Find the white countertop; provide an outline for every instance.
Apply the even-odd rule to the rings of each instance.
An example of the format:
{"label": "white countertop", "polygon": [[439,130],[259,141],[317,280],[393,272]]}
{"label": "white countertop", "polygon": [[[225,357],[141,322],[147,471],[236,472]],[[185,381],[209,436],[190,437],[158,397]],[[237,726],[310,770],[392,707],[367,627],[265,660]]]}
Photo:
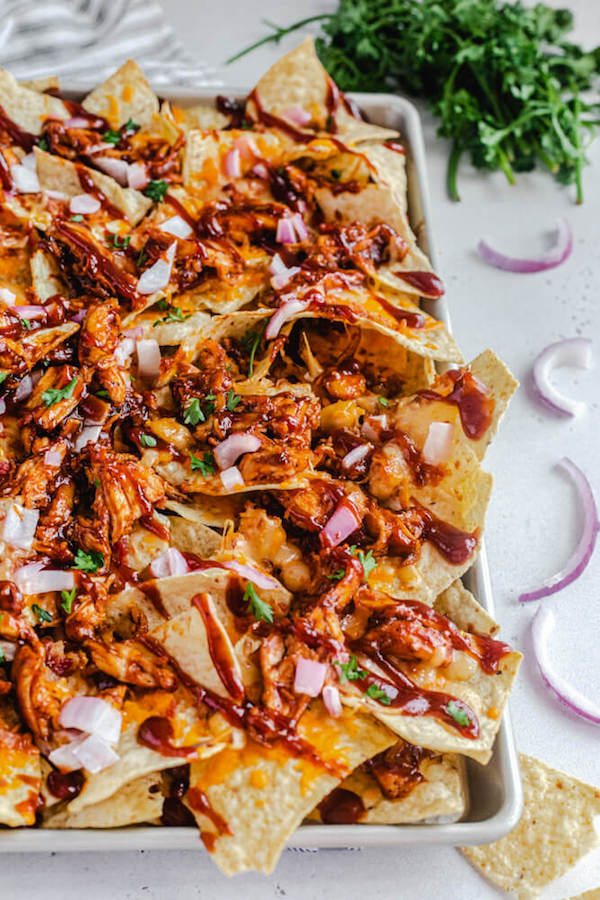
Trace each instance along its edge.
{"label": "white countertop", "polygon": [[[562,337],[589,336],[595,339],[596,368],[590,372],[561,369],[556,384],[589,402],[588,412],[576,420],[559,419],[534,404],[523,387],[515,398],[485,464],[495,474],[495,490],[488,515],[486,538],[497,610],[504,638],[526,653],[529,649],[528,627],[538,604],[522,607],[516,596],[556,570],[567,558],[578,536],[574,489],[552,466],[563,456],[569,456],[588,474],[600,503],[600,136],[590,153],[591,166],[584,170],[585,205],[574,206],[572,189],[559,187],[545,172],[520,175],[517,187],[509,188],[502,175],[482,175],[462,166],[459,181],[462,203],[447,200],[444,183],[447,147],[435,138],[433,121],[426,115],[426,139],[435,237],[455,332],[467,359],[490,346],[504,359],[525,386],[533,358],[543,346]],[[107,898],[149,898],[161,900],[286,898],[290,900],[353,900],[360,897],[406,900],[484,900],[506,896],[487,885],[454,849],[437,847],[351,851],[285,852],[273,876],[243,875],[229,881],[216,870],[199,844],[198,851],[97,854],[2,854],[0,883],[4,897],[100,900]],[[217,0],[162,0],[171,21],[190,50],[217,67],[229,55],[264,34],[261,17],[282,24],[335,8],[328,0]],[[525,660],[510,704],[519,749],[600,787],[600,729],[571,717],[547,695],[531,661]],[[600,551],[599,547],[585,573],[575,584],[546,601],[555,612],[557,624],[552,654],[560,671],[589,696],[600,697]],[[574,231],[574,251],[565,265],[546,273],[518,276],[488,268],[473,251],[483,234],[494,235],[503,248],[525,253],[559,215],[568,218]],[[600,884],[600,849],[543,894],[543,900],[563,900]],[[279,47],[264,47],[222,72],[229,85],[250,86],[277,56],[296,42],[294,35]],[[569,0],[578,22],[576,39],[597,44],[600,36],[600,4],[587,0]]]}

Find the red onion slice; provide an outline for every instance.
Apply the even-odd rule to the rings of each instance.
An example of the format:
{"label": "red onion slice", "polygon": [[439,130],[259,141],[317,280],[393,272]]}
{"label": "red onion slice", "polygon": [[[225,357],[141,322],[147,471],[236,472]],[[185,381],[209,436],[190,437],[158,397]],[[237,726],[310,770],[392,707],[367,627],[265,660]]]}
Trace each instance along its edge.
{"label": "red onion slice", "polygon": [[345,497],[338,504],[333,514],[320,533],[320,539],[322,543],[329,547],[334,547],[338,545],[357,529],[361,524],[357,514],[354,508]]}
{"label": "red onion slice", "polygon": [[33,171],[26,166],[17,164],[10,165],[10,172],[15,190],[20,193],[38,193],[41,189],[36,171]]}
{"label": "red onion slice", "polygon": [[86,193],[82,193],[71,198],[69,205],[70,212],[76,214],[81,214],[86,215],[95,213],[101,208],[101,204],[97,197],[92,194]]}
{"label": "red onion slice", "polygon": [[581,535],[575,549],[564,566],[555,574],[545,579],[540,587],[532,591],[521,594],[518,598],[520,602],[527,602],[543,598],[552,595],[576,580],[585,569],[592,555],[600,526],[595,501],[591,487],[584,473],[569,459],[565,457],[557,463],[558,467],[564,470],[571,478],[578,492],[583,516]]}
{"label": "red onion slice", "polygon": [[77,770],[82,769],[82,764],[74,752],[74,747],[83,742],[81,737],[74,741],[60,746],[51,751],[48,757],[49,761],[57,768],[61,771],[66,773]]}
{"label": "red onion slice", "polygon": [[142,162],[137,162],[132,164],[128,164],[127,173],[127,181],[128,187],[137,190],[142,190],[148,183],[148,174],[145,166]]}
{"label": "red onion slice", "polygon": [[151,266],[142,273],[138,281],[137,287],[137,291],[142,294],[147,295],[152,294],[166,287],[169,283],[176,246],[174,241],[166,252],[165,259],[160,258]]}
{"label": "red onion slice", "polygon": [[161,359],[160,348],[156,340],[151,339],[139,340],[135,345],[138,361],[138,370],[141,377],[148,378],[153,378],[157,377],[160,371],[160,365]]}
{"label": "red onion slice", "polygon": [[371,447],[369,444],[363,444],[354,448],[343,457],[341,465],[345,469],[349,469],[361,461],[369,454]]}
{"label": "red onion slice", "polygon": [[274,313],[271,317],[265,331],[265,336],[267,340],[271,340],[277,337],[283,325],[294,316],[308,307],[308,301],[304,301],[296,298],[284,302]]}
{"label": "red onion slice", "polygon": [[296,243],[296,234],[291,217],[283,217],[278,220],[276,232],[276,239],[278,243],[289,244]]}
{"label": "red onion slice", "polygon": [[118,754],[111,748],[107,742],[100,737],[94,734],[90,734],[80,742],[76,742],[73,752],[79,761],[81,767],[85,768],[90,774],[95,774],[111,766],[119,760]]}
{"label": "red onion slice", "polygon": [[84,696],[77,696],[67,701],[60,710],[59,721],[64,728],[74,728],[99,737],[110,744],[117,744],[120,736],[122,717],[120,712],[108,702],[98,697]]}
{"label": "red onion slice", "polygon": [[532,273],[546,270],[558,266],[568,258],[572,250],[572,234],[569,224],[563,217],[557,220],[555,231],[556,237],[553,247],[538,258],[531,259],[511,257],[496,250],[484,239],[479,242],[477,249],[482,258],[491,265],[500,269],[516,273]]}
{"label": "red onion slice", "polygon": [[226,490],[231,491],[239,487],[243,487],[245,483],[240,471],[237,466],[230,466],[230,467],[220,472],[220,478],[223,485]]}
{"label": "red onion slice", "polygon": [[429,427],[427,436],[422,451],[422,458],[425,463],[434,466],[444,465],[448,460],[452,451],[454,431],[454,425],[451,423],[439,422],[432,422]]}
{"label": "red onion slice", "polygon": [[575,338],[558,341],[544,348],[534,361],[532,373],[534,387],[537,395],[542,402],[554,412],[574,416],[584,411],[586,407],[586,402],[573,400],[563,395],[550,383],[549,376],[554,368],[562,366],[569,366],[581,369],[590,369],[592,365],[592,341],[587,338]]}
{"label": "red onion slice", "polygon": [[234,560],[228,560],[220,563],[221,566],[235,572],[242,577],[253,583],[256,587],[268,590],[276,590],[280,589],[280,585],[276,580],[257,568],[248,564],[240,563]]}
{"label": "red onion slice", "polygon": [[50,570],[44,569],[40,571],[32,574],[30,578],[26,579],[22,577],[19,580],[19,586],[23,594],[27,595],[48,593],[56,591],[68,590],[72,590],[75,585],[74,575],[73,572],[60,570]]}
{"label": "red onion slice", "polygon": [[309,234],[308,230],[300,213],[296,213],[291,216],[291,221],[296,234],[297,242],[303,242],[308,238]]}
{"label": "red onion slice", "polygon": [[79,452],[89,443],[97,443],[103,428],[99,425],[91,425],[83,428],[76,438],[74,444],[74,448],[75,452]]}
{"label": "red onion slice", "polygon": [[111,157],[96,156],[94,159],[95,164],[107,174],[114,178],[121,186],[126,187],[128,183],[128,165],[125,161]]}
{"label": "red onion slice", "polygon": [[32,545],[39,517],[39,511],[26,508],[17,503],[12,503],[9,507],[4,522],[2,536],[3,541],[13,547],[24,549],[30,549]]}
{"label": "red onion slice", "polygon": [[16,298],[16,295],[10,290],[6,288],[0,288],[0,301],[9,306],[14,306]]}
{"label": "red onion slice", "polygon": [[62,461],[62,456],[59,452],[51,450],[45,451],[44,460],[45,465],[54,466],[60,466]]}
{"label": "red onion slice", "polygon": [[558,673],[554,669],[551,663],[548,652],[548,643],[554,627],[554,615],[552,611],[541,605],[533,619],[531,629],[533,647],[536,660],[542,679],[558,700],[579,716],[595,724],[600,725],[600,708],[592,699],[587,698]]}
{"label": "red onion slice", "polygon": [[13,307],[14,311],[21,318],[32,320],[39,320],[45,318],[47,314],[46,310],[43,306],[35,305],[17,305]]}
{"label": "red onion slice", "polygon": [[234,464],[241,455],[254,452],[259,449],[262,443],[261,439],[255,435],[243,433],[234,433],[224,440],[215,446],[213,454],[219,468],[225,470],[234,465]]}
{"label": "red onion slice", "polygon": [[311,697],[317,697],[322,690],[328,667],[324,664],[314,660],[300,657],[296,664],[294,684],[294,691],[299,694],[304,694]]}
{"label": "red onion slice", "polygon": [[343,710],[339,691],[337,687],[333,685],[326,685],[323,689],[322,693],[324,705],[331,716],[336,718],[342,715]]}
{"label": "red onion slice", "polygon": [[242,176],[240,152],[239,147],[234,147],[225,154],[224,165],[225,172],[229,177],[238,178]]}
{"label": "red onion slice", "polygon": [[68,119],[64,120],[63,125],[66,128],[75,128],[77,129],[82,128],[87,129],[92,127],[88,119],[80,116],[75,116]]}
{"label": "red onion slice", "polygon": [[174,215],[158,226],[159,230],[170,234],[178,238],[185,239],[189,237],[192,233],[192,228],[180,215]]}
{"label": "red onion slice", "polygon": [[22,591],[25,584],[39,574],[43,569],[44,563],[40,561],[36,562],[30,563],[20,568],[15,571],[12,579]]}
{"label": "red onion slice", "polygon": [[185,558],[181,552],[175,548],[170,547],[158,555],[153,561],[150,566],[150,570],[156,578],[161,578],[186,574],[189,570],[188,564]]}
{"label": "red onion slice", "polygon": [[14,396],[15,400],[20,401],[24,400],[32,394],[33,386],[33,381],[31,376],[27,373],[21,380],[16,388]]}

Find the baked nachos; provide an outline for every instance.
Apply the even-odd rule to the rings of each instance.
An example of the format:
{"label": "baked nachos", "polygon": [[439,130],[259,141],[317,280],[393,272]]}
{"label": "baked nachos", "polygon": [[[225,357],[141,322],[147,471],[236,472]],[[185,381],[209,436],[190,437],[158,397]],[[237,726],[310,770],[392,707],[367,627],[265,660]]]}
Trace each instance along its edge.
{"label": "baked nachos", "polygon": [[1,71],[0,454],[0,823],[10,827],[101,828],[146,823],[195,827],[220,868],[229,874],[248,869],[270,872],[291,833],[305,819],[331,823],[454,822],[467,808],[464,756],[487,763],[521,656],[497,638],[497,627],[459,580],[477,556],[492,482],[481,461],[517,383],[491,350],[466,364],[446,326],[420,308],[420,297],[439,298],[444,288],[411,231],[406,208],[405,154],[400,135],[367,122],[328,77],[308,40],[268,71],[244,102],[220,96],[215,105],[181,108],[156,96],[136,64],[130,61],[78,103],[65,98],[53,83],[22,85]]}

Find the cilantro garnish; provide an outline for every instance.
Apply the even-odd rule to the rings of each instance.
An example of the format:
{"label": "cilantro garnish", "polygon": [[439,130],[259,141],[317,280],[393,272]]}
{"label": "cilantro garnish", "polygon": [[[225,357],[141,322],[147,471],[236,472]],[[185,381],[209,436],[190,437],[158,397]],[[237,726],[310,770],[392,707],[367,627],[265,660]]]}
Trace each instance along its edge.
{"label": "cilantro garnish", "polygon": [[341,568],[331,574],[326,575],[326,578],[332,581],[338,581],[343,578],[345,574],[345,569]]}
{"label": "cilantro garnish", "polygon": [[468,716],[464,709],[461,708],[456,701],[452,700],[447,704],[446,710],[453,719],[460,725],[464,727],[469,725],[470,721]]}
{"label": "cilantro garnish", "polygon": [[388,399],[382,396],[379,396],[378,399],[379,404],[384,407],[389,407],[390,403]]}
{"label": "cilantro garnish", "polygon": [[144,447],[155,447],[157,444],[157,440],[154,436],[146,434],[140,434],[140,444]]}
{"label": "cilantro garnish", "polygon": [[0,647],[0,664],[4,664],[6,662],[6,658],[3,650]]}
{"label": "cilantro garnish", "polygon": [[168,189],[168,182],[161,180],[151,180],[144,190],[144,194],[156,202],[161,202],[163,199]]}
{"label": "cilantro garnish", "polygon": [[257,593],[254,584],[248,581],[243,597],[243,601],[248,603],[247,611],[252,613],[257,621],[263,620],[271,624],[273,621],[273,614],[271,606],[265,601],[261,599]]}
{"label": "cilantro garnish", "polygon": [[241,396],[235,394],[233,390],[229,389],[227,397],[226,406],[228,411],[234,411],[235,409],[241,401]]}
{"label": "cilantro garnish", "polygon": [[179,307],[172,307],[164,317],[158,319],[153,323],[153,327],[156,327],[165,322],[182,322],[190,318],[191,314],[184,315]]}
{"label": "cilantro garnish", "polygon": [[71,221],[75,222],[79,222],[83,221],[83,215],[81,214],[75,214],[70,217]]}
{"label": "cilantro garnish", "polygon": [[38,140],[37,145],[40,149],[44,151],[48,151],[49,146],[48,141],[46,137],[42,137]]}
{"label": "cilantro garnish", "polygon": [[102,134],[102,140],[106,143],[117,145],[121,140],[122,136],[120,132],[116,130],[109,129],[103,136]]}
{"label": "cilantro garnish", "polygon": [[0,384],[1,384],[5,381],[8,376],[8,373],[4,371],[0,371]]}
{"label": "cilantro garnish", "polygon": [[31,330],[32,326],[31,321],[27,319],[21,317],[20,321],[23,327],[27,330]]}
{"label": "cilantro garnish", "polygon": [[149,257],[149,255],[144,247],[140,251],[136,260],[136,267],[141,268],[145,264]]}
{"label": "cilantro garnish", "polygon": [[75,387],[77,383],[77,377],[74,377],[70,383],[65,387],[61,389],[48,389],[42,393],[42,399],[48,409],[52,405],[64,399],[71,398]]}
{"label": "cilantro garnish", "polygon": [[104,555],[100,552],[92,550],[87,552],[79,548],[75,557],[74,568],[86,572],[95,572],[104,565]]}
{"label": "cilantro garnish", "polygon": [[108,245],[113,247],[117,249],[125,249],[129,244],[132,236],[128,235],[121,237],[117,233],[111,234],[107,240]]}
{"label": "cilantro garnish", "polygon": [[96,390],[95,395],[98,397],[104,399],[109,399],[110,397],[109,392],[105,389],[101,389],[97,391]]}
{"label": "cilantro garnish", "polygon": [[341,663],[337,660],[333,663],[340,668],[340,682],[343,683],[347,681],[354,681],[365,678],[367,674],[364,670],[360,669],[358,665],[356,655],[351,655],[349,662]]}
{"label": "cilantro garnish", "polygon": [[70,590],[61,590],[61,608],[68,614],[70,614],[72,609],[72,604],[75,598],[76,594],[76,589],[75,587]]}
{"label": "cilantro garnish", "polygon": [[259,329],[248,332],[242,340],[242,345],[245,351],[249,352],[249,362],[248,375],[252,377],[253,373],[255,355],[267,325],[267,320],[265,320]]}
{"label": "cilantro garnish", "polygon": [[190,424],[194,426],[198,424],[206,421],[206,417],[201,407],[200,399],[195,396],[184,409],[183,420],[185,424]]}
{"label": "cilantro garnish", "polygon": [[95,478],[92,483],[93,483],[94,487],[99,488],[100,486],[100,480],[97,478]]}
{"label": "cilantro garnish", "polygon": [[136,123],[130,118],[128,120],[122,128],[123,132],[136,132],[141,128],[140,124]]}
{"label": "cilantro garnish", "polygon": [[211,451],[205,451],[201,460],[191,452],[189,454],[190,460],[191,471],[199,470],[203,477],[207,478],[215,473],[216,470],[214,457]]}
{"label": "cilantro garnish", "polygon": [[52,622],[52,615],[47,611],[41,607],[37,604],[33,604],[31,608],[33,613],[37,616],[39,622]]}
{"label": "cilantro garnish", "polygon": [[365,693],[369,697],[376,700],[385,705],[391,705],[391,699],[384,689],[383,689],[375,683],[370,684]]}
{"label": "cilantro garnish", "polygon": [[364,573],[364,577],[365,581],[368,581],[369,575],[378,565],[377,561],[374,559],[372,550],[369,550],[366,555],[362,550],[358,550],[357,557],[362,565]]}

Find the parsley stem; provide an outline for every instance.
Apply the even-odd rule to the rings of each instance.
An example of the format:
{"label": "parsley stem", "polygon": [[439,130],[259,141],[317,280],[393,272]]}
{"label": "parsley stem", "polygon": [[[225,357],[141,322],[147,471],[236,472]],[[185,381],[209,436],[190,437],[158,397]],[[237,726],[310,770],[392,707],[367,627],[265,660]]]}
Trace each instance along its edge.
{"label": "parsley stem", "polygon": [[278,44],[283,37],[292,32],[301,28],[306,25],[316,21],[333,18],[333,14],[319,14],[301,20],[287,27],[281,27],[262,19],[262,23],[273,29],[273,33],[259,40],[226,60],[226,64],[231,64],[255,49],[261,46],[271,42]]}
{"label": "parsley stem", "polygon": [[463,151],[458,143],[454,142],[452,146],[451,152],[448,160],[446,181],[448,194],[451,199],[455,201],[460,201],[460,196],[458,192],[457,181],[457,174],[459,162]]}

